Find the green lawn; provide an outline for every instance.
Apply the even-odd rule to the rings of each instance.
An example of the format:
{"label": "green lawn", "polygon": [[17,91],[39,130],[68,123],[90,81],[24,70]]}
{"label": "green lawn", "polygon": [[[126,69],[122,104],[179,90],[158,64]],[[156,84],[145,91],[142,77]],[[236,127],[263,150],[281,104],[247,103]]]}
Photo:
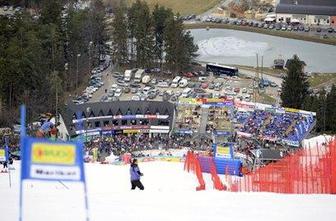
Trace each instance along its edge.
{"label": "green lawn", "polygon": [[310,77],[309,78],[309,82],[311,87],[316,87],[320,85],[328,82],[332,83],[336,83],[336,73],[331,73],[327,74],[317,74]]}
{"label": "green lawn", "polygon": [[[219,0],[145,0],[152,9],[156,4],[158,4],[173,9],[174,12],[179,12],[181,15],[196,14],[196,15],[204,12],[212,8],[221,1]],[[129,3],[136,0],[128,0]]]}
{"label": "green lawn", "polygon": [[270,96],[265,93],[260,93],[260,97],[258,98],[261,100],[258,100],[259,102],[269,104],[274,104],[276,103],[276,99]]}

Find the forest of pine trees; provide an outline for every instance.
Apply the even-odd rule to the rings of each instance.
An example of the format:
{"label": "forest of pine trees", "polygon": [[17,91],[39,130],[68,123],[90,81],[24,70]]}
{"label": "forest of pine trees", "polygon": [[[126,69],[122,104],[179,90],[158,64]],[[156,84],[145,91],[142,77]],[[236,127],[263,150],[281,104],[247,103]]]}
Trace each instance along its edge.
{"label": "forest of pine trees", "polygon": [[158,67],[177,72],[188,69],[193,60],[197,55],[198,46],[194,44],[193,39],[189,31],[185,31],[183,28],[182,20],[169,9],[156,5],[152,12],[150,10],[146,2],[138,0],[128,8],[122,4],[115,10],[115,15],[112,27],[113,56],[116,64],[120,66],[126,66],[144,68]]}

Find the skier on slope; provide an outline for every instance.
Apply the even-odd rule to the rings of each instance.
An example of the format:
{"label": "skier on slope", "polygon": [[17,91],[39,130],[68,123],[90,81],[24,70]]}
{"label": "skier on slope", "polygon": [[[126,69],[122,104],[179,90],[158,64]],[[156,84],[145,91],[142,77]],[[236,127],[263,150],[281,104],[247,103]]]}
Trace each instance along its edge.
{"label": "skier on slope", "polygon": [[144,190],[144,187],[140,180],[140,177],[144,175],[141,173],[139,168],[138,165],[137,159],[133,159],[133,160],[130,167],[131,187],[132,185],[131,189],[134,190],[137,186],[140,190]]}

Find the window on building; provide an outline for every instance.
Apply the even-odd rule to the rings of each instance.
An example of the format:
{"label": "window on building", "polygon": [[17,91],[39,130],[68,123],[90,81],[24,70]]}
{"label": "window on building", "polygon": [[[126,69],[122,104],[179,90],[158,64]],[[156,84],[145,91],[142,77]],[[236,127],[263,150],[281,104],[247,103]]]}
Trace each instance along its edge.
{"label": "window on building", "polygon": [[143,119],[139,121],[139,124],[142,125],[148,125],[148,120],[147,119]]}
{"label": "window on building", "polygon": [[121,123],[121,125],[127,125],[127,120],[122,120]]}
{"label": "window on building", "polygon": [[136,123],[137,123],[135,119],[132,119],[131,121],[131,125],[136,125]]}
{"label": "window on building", "polygon": [[104,121],[104,127],[110,126],[109,125],[109,121]]}
{"label": "window on building", "polygon": [[100,121],[96,121],[95,123],[95,127],[98,128],[100,127],[101,123]]}
{"label": "window on building", "polygon": [[329,25],[330,21],[328,18],[326,21]]}
{"label": "window on building", "polygon": [[113,120],[112,123],[114,126],[120,125],[119,124],[118,120]]}
{"label": "window on building", "polygon": [[167,120],[159,120],[158,123],[158,125],[163,126],[169,126],[169,121]]}

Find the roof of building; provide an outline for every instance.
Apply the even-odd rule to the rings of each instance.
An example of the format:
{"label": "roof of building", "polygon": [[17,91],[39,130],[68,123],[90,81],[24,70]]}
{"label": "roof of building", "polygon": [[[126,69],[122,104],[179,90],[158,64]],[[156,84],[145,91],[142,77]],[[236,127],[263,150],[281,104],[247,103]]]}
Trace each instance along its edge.
{"label": "roof of building", "polygon": [[321,15],[336,16],[336,1],[334,0],[318,0],[320,1],[312,0],[280,0],[280,3],[277,5],[276,10],[277,13],[294,14],[300,14],[317,15]]}
{"label": "roof of building", "polygon": [[[105,116],[118,115],[127,115],[144,114],[155,115],[157,112],[164,115],[169,115],[169,118],[172,119],[174,112],[175,108],[174,104],[169,102],[155,101],[116,101],[112,102],[104,102],[88,103],[77,105],[71,103],[67,105],[63,114],[65,123],[68,129],[72,124],[72,120],[77,117],[78,113],[80,118],[93,117]],[[172,123],[170,120],[170,124]]]}

